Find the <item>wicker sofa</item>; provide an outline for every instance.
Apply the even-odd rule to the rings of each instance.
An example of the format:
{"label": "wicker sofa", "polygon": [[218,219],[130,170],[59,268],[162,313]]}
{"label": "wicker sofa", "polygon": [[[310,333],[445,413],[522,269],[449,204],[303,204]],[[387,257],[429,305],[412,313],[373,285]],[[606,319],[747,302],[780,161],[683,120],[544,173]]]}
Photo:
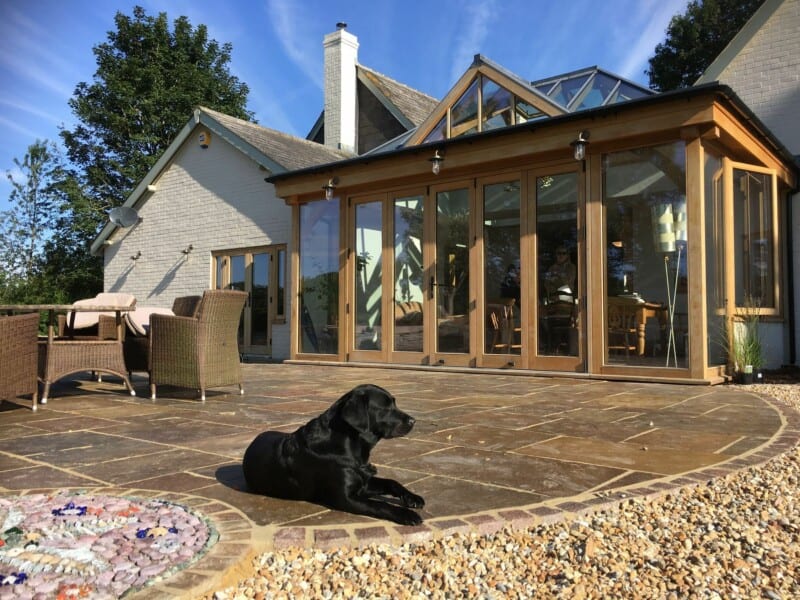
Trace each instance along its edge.
{"label": "wicker sofa", "polygon": [[193,316],[151,315],[149,336],[149,365],[151,398],[155,400],[158,384],[199,389],[201,401],[205,401],[205,389],[237,384],[242,395],[240,357],[238,346],[238,330],[240,318],[248,295],[244,292],[233,290],[206,290],[203,295]]}
{"label": "wicker sofa", "polygon": [[38,397],[38,382],[37,378],[38,358],[38,338],[39,316],[38,312],[20,315],[0,317],[0,400],[16,401],[22,396],[30,395],[32,403],[31,407],[33,411],[37,411]]}

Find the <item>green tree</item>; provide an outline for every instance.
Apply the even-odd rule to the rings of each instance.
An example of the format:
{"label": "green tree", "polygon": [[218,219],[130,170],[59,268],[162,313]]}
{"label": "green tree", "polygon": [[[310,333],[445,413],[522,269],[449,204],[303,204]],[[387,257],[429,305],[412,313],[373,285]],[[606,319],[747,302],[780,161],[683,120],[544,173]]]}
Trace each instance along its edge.
{"label": "green tree", "polygon": [[91,83],[82,82],[77,85],[69,104],[78,122],[75,128],[60,132],[72,168],[64,171],[62,180],[63,214],[56,224],[57,239],[47,245],[47,269],[60,277],[81,277],[85,283],[73,278],[68,288],[75,294],[91,295],[102,289],[102,266],[98,258],[88,256],[88,247],[106,221],[108,210],[121,204],[176,136],[196,106],[203,105],[238,118],[250,120],[254,116],[246,107],[249,87],[228,72],[232,48],[230,43],[220,44],[209,37],[205,25],[193,27],[185,16],[175,19],[171,28],[165,12],[149,17],[143,8],[135,6],[131,17],[118,11],[115,17],[116,31],[109,32],[107,41],[94,47],[97,69]]}
{"label": "green tree", "polygon": [[691,86],[717,57],[765,0],[692,0],[688,5],[685,13],[673,16],[668,27],[666,40],[656,46],[654,56],[649,59],[649,69],[645,72],[649,78],[649,84],[652,89],[662,92]]}
{"label": "green tree", "polygon": [[[32,300],[30,290],[39,287],[39,282],[32,281],[40,275],[44,245],[55,218],[58,205],[58,179],[61,167],[61,159],[56,146],[52,142],[36,140],[28,149],[23,159],[13,159],[19,173],[15,175],[7,170],[6,175],[12,189],[9,198],[10,208],[0,215],[0,282],[4,301],[11,302]],[[38,290],[34,296],[38,299],[45,299],[38,297]]]}

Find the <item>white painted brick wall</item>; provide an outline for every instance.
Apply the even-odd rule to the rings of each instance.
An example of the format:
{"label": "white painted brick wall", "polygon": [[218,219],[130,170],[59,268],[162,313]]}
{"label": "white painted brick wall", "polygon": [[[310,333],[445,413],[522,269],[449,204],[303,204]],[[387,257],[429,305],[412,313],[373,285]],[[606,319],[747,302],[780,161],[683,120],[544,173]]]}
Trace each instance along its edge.
{"label": "white painted brick wall", "polygon": [[794,154],[800,154],[800,0],[786,0],[777,9],[770,18],[720,75],[720,81],[730,86],[748,106],[787,147]]}
{"label": "white painted brick wall", "polygon": [[[138,209],[142,222],[128,230],[118,230],[111,239],[116,242],[105,250],[104,287],[106,291],[124,292],[136,295],[138,305],[171,307],[174,297],[199,294],[211,286],[213,272],[212,251],[276,244],[289,244],[291,237],[291,210],[282,199],[276,198],[273,186],[263,180],[269,173],[216,135],[207,149],[200,148],[192,134],[156,183],[157,191]],[[289,335],[279,325],[273,335],[273,358],[284,359],[289,357]],[[194,248],[188,257],[181,252],[191,244]],[[136,262],[129,258],[140,251],[142,255]]]}

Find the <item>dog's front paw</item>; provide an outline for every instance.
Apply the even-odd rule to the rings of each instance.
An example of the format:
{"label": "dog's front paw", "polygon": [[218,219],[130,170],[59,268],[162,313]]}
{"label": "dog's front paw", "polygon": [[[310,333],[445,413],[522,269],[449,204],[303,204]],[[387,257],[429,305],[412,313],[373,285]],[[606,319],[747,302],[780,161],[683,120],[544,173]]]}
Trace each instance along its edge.
{"label": "dog's front paw", "polygon": [[424,507],[426,501],[420,496],[415,494],[408,492],[403,496],[402,501],[406,507],[419,509]]}
{"label": "dog's front paw", "polygon": [[409,510],[400,510],[395,516],[396,522],[402,525],[411,526],[416,526],[422,524],[423,520],[418,514],[413,511]]}

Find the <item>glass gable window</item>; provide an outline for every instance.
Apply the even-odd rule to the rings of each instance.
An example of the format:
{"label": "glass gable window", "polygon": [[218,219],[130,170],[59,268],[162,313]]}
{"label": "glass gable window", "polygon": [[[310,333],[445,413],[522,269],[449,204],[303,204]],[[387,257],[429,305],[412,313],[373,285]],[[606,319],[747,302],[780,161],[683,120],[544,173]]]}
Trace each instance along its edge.
{"label": "glass gable window", "polygon": [[469,134],[496,129],[547,117],[545,113],[520,98],[488,77],[479,74],[425,138],[423,142],[433,142]]}
{"label": "glass gable window", "polygon": [[481,122],[483,131],[509,126],[514,123],[514,115],[512,111],[513,95],[507,90],[497,84],[489,78],[483,77],[482,90],[482,117]]}
{"label": "glass gable window", "polygon": [[478,131],[478,83],[476,79],[472,84],[453,106],[451,110],[451,133],[450,137],[456,137]]}

